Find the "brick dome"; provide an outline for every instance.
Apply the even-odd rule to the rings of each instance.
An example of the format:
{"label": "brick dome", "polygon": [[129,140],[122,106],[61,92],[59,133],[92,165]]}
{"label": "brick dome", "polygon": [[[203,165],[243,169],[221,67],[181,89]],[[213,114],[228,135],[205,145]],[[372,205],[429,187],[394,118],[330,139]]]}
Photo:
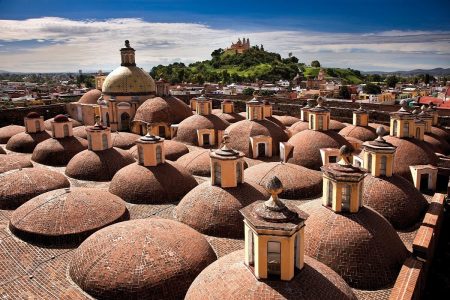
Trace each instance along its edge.
{"label": "brick dome", "polygon": [[439,153],[445,155],[449,154],[450,150],[450,145],[446,140],[442,138],[437,135],[432,134],[434,133],[424,134],[424,140],[431,148],[434,152]]}
{"label": "brick dome", "polygon": [[292,136],[297,133],[302,131],[310,129],[309,128],[309,123],[304,121],[301,121],[301,120],[291,125],[288,130],[291,136]]}
{"label": "brick dome", "polygon": [[418,165],[427,165],[425,164],[437,165],[438,159],[434,152],[427,144],[423,142],[413,138],[409,139],[402,139],[395,137],[390,136],[386,136],[385,139],[388,142],[397,147],[396,152],[394,159],[394,173],[403,177],[407,179],[412,183],[412,178],[409,166]]}
{"label": "brick dome", "polygon": [[245,120],[246,118],[240,114],[235,112],[233,113],[224,113],[223,114],[222,109],[214,109],[213,108],[212,113],[220,118],[225,121],[231,124],[231,123],[235,123],[239,121]]}
{"label": "brick dome", "polygon": [[384,177],[378,178],[374,177],[369,174],[364,181],[363,203],[372,208],[384,216],[395,228],[402,229],[408,228],[419,221],[428,205],[427,201],[419,191],[408,181],[402,177],[394,174],[392,177]]}
{"label": "brick dome", "polygon": [[59,189],[42,194],[30,200],[15,210],[10,219],[9,227],[14,234],[27,241],[33,242],[55,244],[78,243],[94,232],[106,226],[130,218],[124,202],[118,197],[102,189],[90,188],[72,188],[70,189]]}
{"label": "brick dome", "polygon": [[78,121],[74,119],[67,117],[63,115],[59,115],[54,118],[51,118],[44,121],[45,130],[51,131],[52,129],[51,121],[60,122],[65,122],[70,121],[72,122],[72,126],[73,128],[78,127],[83,125]]}
{"label": "brick dome", "polygon": [[385,288],[394,284],[403,262],[409,253],[391,224],[382,216],[370,208],[364,206],[356,213],[335,213],[330,209],[322,206],[321,199],[302,205],[301,209],[309,215],[305,226],[306,254],[327,265],[339,274],[351,287],[360,289],[369,290]]}
{"label": "brick dome", "polygon": [[1,146],[0,149],[0,154],[6,154],[6,152]]}
{"label": "brick dome", "polygon": [[379,127],[384,127],[385,131],[385,135],[389,135],[390,128],[388,128],[390,127],[382,124],[376,123],[369,123],[368,126],[376,130]]}
{"label": "brick dome", "polygon": [[0,186],[0,209],[15,209],[32,198],[48,191],[63,188],[68,188],[70,184],[66,177],[62,174],[58,172],[49,170],[45,168],[29,168],[25,169],[19,170],[4,175],[1,179],[2,184]]}
{"label": "brick dome", "polygon": [[205,176],[207,177],[211,176],[211,166],[210,149],[204,149],[202,150],[195,150],[184,155],[180,157],[176,162],[181,165],[193,175],[201,176]]}
{"label": "brick dome", "polygon": [[288,142],[295,148],[292,151],[292,157],[287,161],[310,169],[319,170],[322,165],[322,161],[320,153],[320,148],[339,148],[344,145],[350,146],[349,142],[344,137],[333,131],[322,131],[306,130],[296,134],[290,138]]}
{"label": "brick dome", "polygon": [[78,101],[78,103],[85,104],[98,104],[98,100],[101,96],[102,94],[100,90],[96,89],[92,89],[84,94],[82,96]]}
{"label": "brick dome", "polygon": [[137,140],[142,136],[133,133],[125,132],[112,132],[111,135],[112,146],[115,147],[122,149],[127,150],[134,146],[136,141]]}
{"label": "brick dome", "polygon": [[368,127],[360,126],[349,125],[339,131],[339,134],[347,138],[348,137],[355,138],[361,141],[371,141],[377,138],[378,137],[375,131],[372,127]]}
{"label": "brick dome", "polygon": [[450,133],[446,130],[442,128],[438,127],[436,127],[432,126],[431,131],[432,134],[437,136],[443,139],[448,142],[450,142]]}
{"label": "brick dome", "polygon": [[65,170],[65,174],[70,177],[81,180],[100,181],[110,181],[118,170],[136,161],[131,155],[131,154],[124,150],[117,148],[112,148],[101,151],[96,151],[84,150],[73,157],[68,164]]}
{"label": "brick dome", "polygon": [[136,163],[127,166],[118,171],[114,176],[109,187],[110,192],[120,197],[124,200],[131,203],[142,204],[170,203],[178,201],[198,184],[188,171],[181,166],[173,162],[167,161],[164,163],[150,167],[146,167]]}
{"label": "brick dome", "polygon": [[270,121],[278,126],[284,130],[286,129],[286,126],[279,120],[273,116],[269,116],[264,118],[269,121]]}
{"label": "brick dome", "polygon": [[[28,157],[23,156],[19,155],[0,155],[0,174],[11,170],[25,168],[31,168],[34,166],[33,165]],[[2,150],[0,146],[0,153],[1,151]]]}
{"label": "brick dome", "polygon": [[34,150],[32,156],[32,160],[41,164],[53,166],[65,166],[75,155],[84,150],[88,148],[88,142],[81,138],[72,136],[59,139],[50,138],[38,144]]}
{"label": "brick dome", "polygon": [[279,153],[279,143],[284,142],[288,140],[288,136],[284,130],[279,126],[272,122],[268,120],[257,120],[259,121],[251,120],[244,120],[230,125],[226,130],[228,132],[230,139],[230,147],[236,150],[243,152],[246,156],[250,157],[251,148],[250,147],[250,137],[261,135],[270,136],[272,137],[272,148],[273,154]]}
{"label": "brick dome", "polygon": [[309,169],[296,165],[288,163],[271,162],[269,163],[264,163],[256,165],[245,170],[245,178],[248,182],[252,182],[258,184],[263,187],[265,187],[268,180],[275,176],[283,182],[283,190],[279,197],[286,199],[305,199],[322,195],[322,176],[321,172]]}
{"label": "brick dome", "polygon": [[41,131],[43,132],[31,133],[22,132],[15,135],[10,138],[6,145],[6,149],[16,152],[25,153],[32,153],[36,146],[41,142],[45,141],[51,137],[49,133],[45,131]]}
{"label": "brick dome", "polygon": [[22,132],[25,132],[25,128],[24,126],[14,125],[10,125],[0,128],[0,144],[6,144],[12,136]]}
{"label": "brick dome", "polygon": [[[170,140],[164,140],[164,146],[165,158],[168,160],[175,161],[182,156],[188,153],[189,153],[189,148],[188,150],[187,146],[182,143],[176,141]],[[129,152],[132,154],[135,159],[138,159],[138,154],[137,147],[136,145],[129,149]]]}
{"label": "brick dome", "polygon": [[336,120],[330,119],[329,128],[329,130],[332,130],[338,132],[346,127],[347,126],[343,123]]}
{"label": "brick dome", "polygon": [[255,201],[265,199],[269,196],[266,190],[257,184],[245,182],[234,188],[228,188],[224,189],[218,186],[214,186],[208,181],[199,185],[186,194],[176,208],[175,213],[177,220],[186,224],[204,234],[216,236],[236,238],[243,238],[244,234],[244,229],[242,216],[239,212],[239,210]]}
{"label": "brick dome", "polygon": [[210,299],[304,299],[357,299],[350,287],[345,282],[341,277],[328,267],[314,259],[305,255],[305,264],[303,268],[291,281],[271,280],[267,280],[259,281],[244,263],[244,250],[238,250],[227,255],[217,260],[202,271],[192,284],[187,293],[185,300]]}
{"label": "brick dome", "polygon": [[177,133],[174,140],[188,144],[193,145],[198,145],[197,133],[197,129],[206,129],[225,130],[229,124],[229,123],[221,119],[215,115],[212,114],[208,115],[193,115],[187,118],[180,123],[179,122]]}
{"label": "brick dome", "polygon": [[289,127],[296,123],[300,121],[300,119],[299,118],[287,115],[273,115],[273,118],[277,119],[280,122],[286,127]]}
{"label": "brick dome", "polygon": [[134,117],[134,121],[139,121],[147,123],[151,123],[164,122],[170,124],[174,123],[178,123],[182,121],[190,116],[192,116],[192,112],[189,106],[182,101],[177,98],[173,97],[167,97],[163,98],[159,97],[155,97],[147,100],[139,106]]}
{"label": "brick dome", "polygon": [[159,218],[150,218],[121,222],[98,231],[85,240],[75,252],[69,267],[69,274],[73,281],[77,284],[86,292],[97,299],[182,299],[186,293],[191,283],[202,270],[216,259],[215,255],[211,247],[203,236],[191,228],[176,221]]}
{"label": "brick dome", "polygon": [[87,139],[87,137],[86,126],[79,126],[74,128],[73,129],[73,135],[77,137],[84,138],[82,139]]}

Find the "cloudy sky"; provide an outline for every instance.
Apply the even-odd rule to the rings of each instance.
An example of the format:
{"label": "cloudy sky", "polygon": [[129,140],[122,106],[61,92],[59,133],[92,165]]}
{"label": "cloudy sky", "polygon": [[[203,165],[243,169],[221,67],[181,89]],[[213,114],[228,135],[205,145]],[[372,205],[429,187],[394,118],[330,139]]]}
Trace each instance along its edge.
{"label": "cloudy sky", "polygon": [[326,67],[349,67],[362,70],[408,70],[418,68],[450,67],[450,0],[409,1],[391,0],[340,1],[332,0],[313,1],[284,1],[241,1],[230,0],[224,1],[138,1],[95,0],[85,1],[42,0],[38,1],[0,0],[0,70],[32,72],[75,72],[80,69],[89,71],[114,69],[120,62],[119,50],[127,38],[136,51],[138,65],[149,71],[152,66],[180,61],[187,63],[208,59],[214,49],[226,47],[239,37],[249,37],[252,44],[263,44],[266,50],[277,52],[286,57],[290,51],[302,61],[308,63],[316,58]]}

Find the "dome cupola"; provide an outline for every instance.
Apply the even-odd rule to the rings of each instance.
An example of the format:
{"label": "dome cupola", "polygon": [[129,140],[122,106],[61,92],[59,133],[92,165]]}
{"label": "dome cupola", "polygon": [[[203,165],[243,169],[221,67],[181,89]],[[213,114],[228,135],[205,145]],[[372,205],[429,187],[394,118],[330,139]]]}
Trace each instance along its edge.
{"label": "dome cupola", "polygon": [[156,166],[165,162],[164,139],[158,136],[154,136],[151,132],[151,127],[149,124],[147,134],[136,141],[138,152],[138,160],[139,164],[147,167],[152,166]]}
{"label": "dome cupola", "polygon": [[364,168],[370,172],[372,176],[377,177],[382,176],[391,177],[393,173],[394,161],[394,155],[397,147],[386,141],[383,137],[387,131],[381,125],[376,131],[378,138],[374,140],[363,143],[363,162]]}
{"label": "dome cupola", "polygon": [[42,132],[45,130],[44,121],[44,117],[35,112],[31,112],[27,114],[27,115],[24,119],[25,129],[26,133],[37,133]]}
{"label": "dome cupola", "polygon": [[390,121],[390,135],[400,138],[408,138],[414,135],[415,116],[408,110],[408,105],[406,101],[402,99],[401,103],[401,107],[398,111],[390,113],[391,116]]}
{"label": "dome cupola", "polygon": [[94,151],[100,151],[112,148],[111,136],[111,132],[109,128],[102,125],[101,124],[99,115],[95,117],[96,122],[94,126],[88,127],[86,128],[88,143],[88,149]]}
{"label": "dome cupola", "polygon": [[358,109],[353,111],[353,125],[356,126],[361,126],[365,127],[368,126],[369,119],[369,115],[367,111],[362,108],[362,106],[361,105]]}
{"label": "dome cupola", "polygon": [[251,121],[254,120],[260,120],[264,119],[263,110],[263,103],[260,102],[255,95],[255,97],[246,103],[246,113],[247,119]]}
{"label": "dome cupola", "polygon": [[323,106],[324,102],[324,98],[320,97],[317,100],[317,106],[313,108],[309,109],[308,117],[309,119],[309,129],[317,131],[326,131],[329,129],[330,117],[330,111],[326,108]]}
{"label": "dome cupola", "polygon": [[57,139],[74,136],[73,135],[73,128],[72,123],[67,116],[63,115],[58,115],[51,121],[51,125],[52,133],[53,137]]}
{"label": "dome cupola", "polygon": [[121,66],[136,66],[135,59],[135,49],[130,46],[130,44],[129,40],[125,40],[125,47],[120,49],[121,55]]}
{"label": "dome cupola", "polygon": [[203,95],[202,95],[196,99],[196,113],[199,115],[207,116],[211,114],[212,112],[212,100],[207,98]]}

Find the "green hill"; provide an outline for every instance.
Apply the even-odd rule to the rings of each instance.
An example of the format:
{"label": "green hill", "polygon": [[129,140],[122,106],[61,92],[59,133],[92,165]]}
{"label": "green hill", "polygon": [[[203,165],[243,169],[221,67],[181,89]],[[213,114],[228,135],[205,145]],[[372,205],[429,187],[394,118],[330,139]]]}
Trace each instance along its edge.
{"label": "green hill", "polygon": [[[158,78],[162,77],[174,84],[185,82],[197,83],[201,84],[205,82],[220,82],[224,83],[239,82],[254,82],[257,80],[262,80],[273,82],[281,79],[286,80],[291,80],[295,77],[297,73],[302,72],[305,77],[309,76],[316,77],[320,68],[307,67],[294,56],[287,58],[281,58],[280,54],[266,51],[262,47],[254,46],[242,54],[236,54],[225,51],[221,49],[214,50],[211,55],[212,59],[186,65],[183,63],[174,63],[166,66],[160,65],[153,68],[150,73],[154,78]],[[362,75],[357,71],[346,69],[326,69],[328,76],[342,78],[348,83],[360,83],[362,80]]]}

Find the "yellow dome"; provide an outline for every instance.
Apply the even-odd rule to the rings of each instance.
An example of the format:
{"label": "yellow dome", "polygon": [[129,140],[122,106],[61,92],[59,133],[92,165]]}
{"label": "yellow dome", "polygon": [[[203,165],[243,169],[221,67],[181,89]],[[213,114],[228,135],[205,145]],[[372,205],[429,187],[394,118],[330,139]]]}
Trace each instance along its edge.
{"label": "yellow dome", "polygon": [[102,92],[107,95],[118,95],[116,96],[125,95],[142,95],[154,93],[156,89],[154,79],[146,72],[140,68],[135,66],[120,66],[110,73],[106,78],[103,84],[102,88]]}

